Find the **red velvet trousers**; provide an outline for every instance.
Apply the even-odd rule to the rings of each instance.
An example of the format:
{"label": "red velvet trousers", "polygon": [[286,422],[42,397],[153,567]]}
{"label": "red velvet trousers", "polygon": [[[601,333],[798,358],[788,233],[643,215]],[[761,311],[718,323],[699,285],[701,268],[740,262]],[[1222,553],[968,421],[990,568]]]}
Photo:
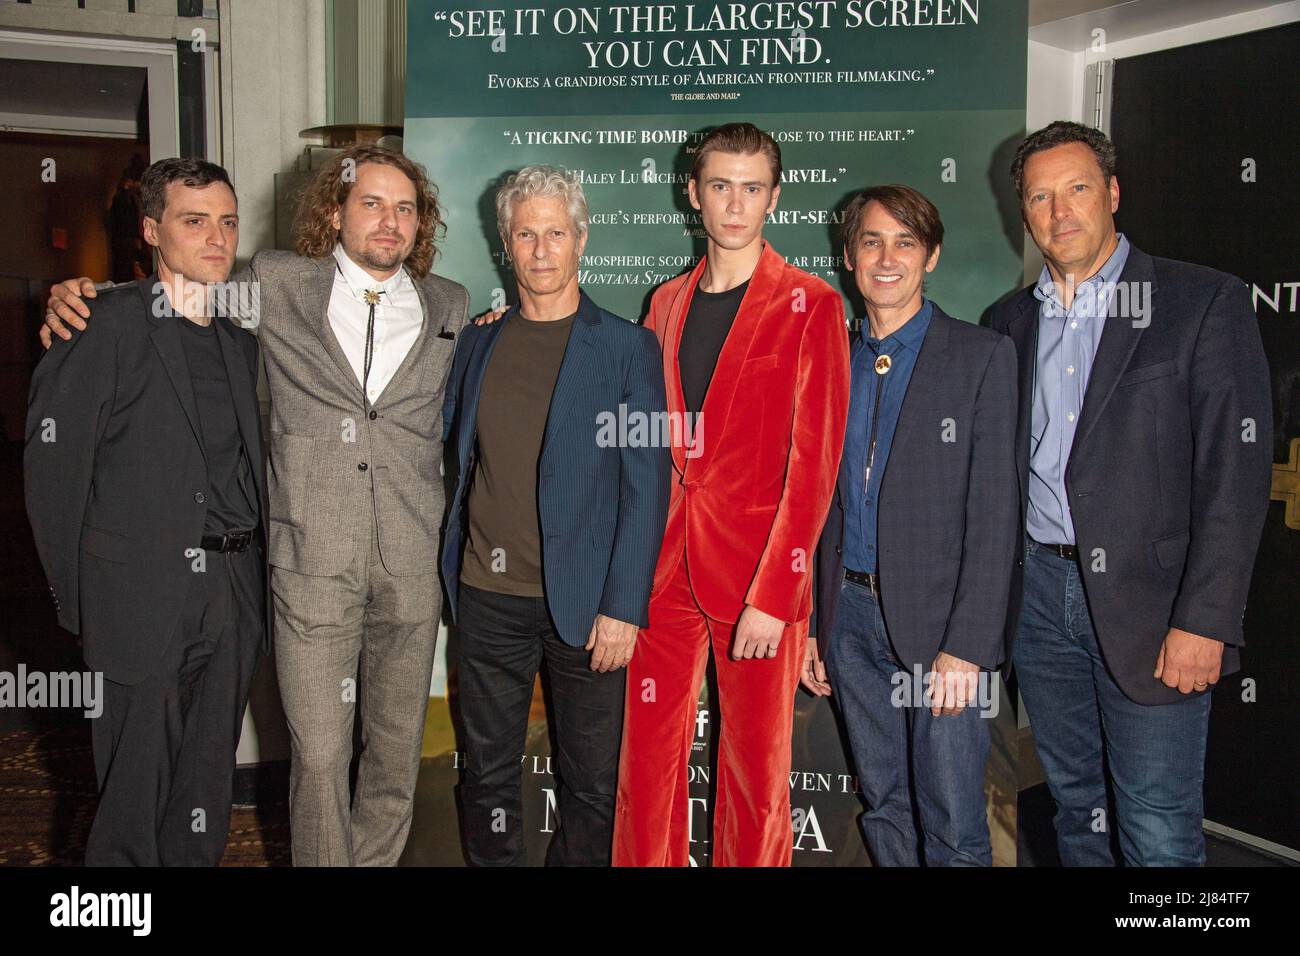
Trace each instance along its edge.
{"label": "red velvet trousers", "polygon": [[629,670],[614,835],[613,862],[615,866],[689,866],[689,809],[687,767],[695,730],[696,705],[710,650],[714,653],[718,684],[719,739],[712,858],[714,866],[790,866],[793,840],[789,787],[794,696],[808,631],[807,619],[786,627],[775,658],[734,660],[731,656],[735,625],[708,618],[693,599],[684,559],[666,585],[650,600],[649,627],[640,631]]}

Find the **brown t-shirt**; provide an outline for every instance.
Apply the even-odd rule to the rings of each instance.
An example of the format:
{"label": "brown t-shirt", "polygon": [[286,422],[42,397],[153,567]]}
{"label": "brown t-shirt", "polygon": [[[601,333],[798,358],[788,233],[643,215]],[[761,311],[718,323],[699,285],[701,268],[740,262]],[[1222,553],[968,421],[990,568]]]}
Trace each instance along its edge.
{"label": "brown t-shirt", "polygon": [[477,414],[478,463],[468,500],[468,534],[460,580],[479,589],[520,596],[544,597],[537,492],[538,462],[553,391],[566,348],[574,316],[554,321],[529,321],[521,315],[513,317],[500,332],[482,382]]}

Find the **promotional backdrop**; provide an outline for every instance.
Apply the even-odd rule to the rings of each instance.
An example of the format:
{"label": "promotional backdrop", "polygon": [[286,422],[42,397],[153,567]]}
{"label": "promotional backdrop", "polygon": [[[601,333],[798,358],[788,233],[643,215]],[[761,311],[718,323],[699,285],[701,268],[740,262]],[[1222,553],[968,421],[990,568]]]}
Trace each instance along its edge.
{"label": "promotional backdrop", "polygon": [[[410,0],[404,151],[426,166],[447,209],[448,232],[435,270],[469,287],[474,313],[512,301],[515,287],[496,232],[494,195],[504,175],[530,163],[549,163],[579,170],[591,209],[591,228],[579,280],[600,306],[639,322],[654,286],[693,266],[705,249],[700,221],[685,195],[694,144],[717,124],[747,119],[771,133],[781,145],[785,169],[780,200],[764,235],[788,260],[845,291],[847,319],[862,315],[837,247],[840,213],[854,192],[870,184],[900,182],[919,188],[939,206],[948,237],[926,293],[950,313],[973,322],[997,299],[1021,285],[1023,231],[1005,170],[1024,129],[1027,4],[1010,0],[818,0],[811,2],[612,4],[447,5]],[[852,767],[828,703],[799,693],[791,790],[796,835],[795,864],[850,865],[868,862],[854,819],[861,812]],[[455,633],[441,641],[425,750],[442,774],[425,773],[407,860],[428,864],[460,861],[452,788],[462,756],[455,748]],[[555,816],[542,697],[536,697],[523,770],[529,860],[540,863]],[[1014,717],[1002,696],[988,778],[996,863],[1014,862]],[[707,688],[702,695],[692,767],[692,862],[708,865],[712,730],[718,721],[707,705]]]}

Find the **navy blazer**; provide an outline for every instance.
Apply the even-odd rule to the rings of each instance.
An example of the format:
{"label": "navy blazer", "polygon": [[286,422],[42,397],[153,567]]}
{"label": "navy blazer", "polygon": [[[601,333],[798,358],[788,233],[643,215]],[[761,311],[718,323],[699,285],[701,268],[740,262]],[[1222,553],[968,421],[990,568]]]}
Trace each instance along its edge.
{"label": "navy blazer", "polygon": [[[541,530],[544,594],[559,637],[572,646],[585,646],[597,613],[642,627],[648,626],[648,602],[667,517],[671,463],[669,446],[659,441],[628,448],[598,443],[603,413],[628,416],[630,436],[637,415],[645,415],[647,424],[640,434],[656,439],[667,432],[665,386],[657,342],[653,332],[601,309],[583,292],[553,392],[538,464],[538,510]],[[441,565],[453,621],[457,612],[457,592],[467,524],[467,502],[477,456],[477,411],[482,383],[497,339],[510,321],[525,321],[515,306],[499,321],[481,326],[468,324],[461,333],[443,402],[444,442],[454,439],[457,471],[444,534]]]}
{"label": "navy blazer", "polygon": [[[1152,677],[1161,645],[1171,626],[1224,642],[1223,676],[1238,669],[1246,597],[1270,496],[1273,430],[1269,371],[1248,289],[1239,278],[1198,265],[1151,257],[1132,246],[1119,282],[1147,284],[1151,312],[1143,318],[1107,316],[1066,469],[1066,485],[1089,611],[1108,668],[1125,695],[1141,705],[1183,700],[1184,695]],[[1030,286],[996,308],[992,327],[1011,336],[1019,357],[1020,406],[1016,448],[1022,528],[1027,509],[1031,412],[1037,352],[1038,303]],[[1016,568],[1008,638],[1018,626],[1022,569]]]}
{"label": "navy blazer", "polygon": [[[1004,660],[1004,631],[1011,580],[1019,536],[1014,440],[1016,427],[1016,359],[1010,342],[990,330],[953,319],[936,306],[908,385],[881,484],[877,520],[881,609],[893,649],[904,666],[928,669],[940,650],[991,671]],[[824,660],[834,627],[843,574],[844,497],[849,480],[844,464],[818,548],[813,628]]]}

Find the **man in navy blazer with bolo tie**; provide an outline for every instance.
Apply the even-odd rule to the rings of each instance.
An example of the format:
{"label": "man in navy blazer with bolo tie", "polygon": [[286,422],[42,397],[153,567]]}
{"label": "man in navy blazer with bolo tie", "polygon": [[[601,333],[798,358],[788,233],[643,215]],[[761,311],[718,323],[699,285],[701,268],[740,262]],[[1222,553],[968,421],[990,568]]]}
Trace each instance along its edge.
{"label": "man in navy blazer with bolo tie", "polygon": [[923,295],[923,280],[938,262],[944,229],[935,205],[910,186],[876,186],[859,194],[846,209],[843,230],[845,260],[866,303],[867,320],[851,347],[851,401],[840,477],[818,548],[815,609],[801,681],[814,695],[830,695],[846,728],[867,810],[859,820],[874,864],[883,866],[990,866],[991,850],[983,788],[996,670],[1005,658],[1003,635],[1018,533],[1014,445],[1017,409],[1015,351],[1010,341],[986,329],[953,319]]}

